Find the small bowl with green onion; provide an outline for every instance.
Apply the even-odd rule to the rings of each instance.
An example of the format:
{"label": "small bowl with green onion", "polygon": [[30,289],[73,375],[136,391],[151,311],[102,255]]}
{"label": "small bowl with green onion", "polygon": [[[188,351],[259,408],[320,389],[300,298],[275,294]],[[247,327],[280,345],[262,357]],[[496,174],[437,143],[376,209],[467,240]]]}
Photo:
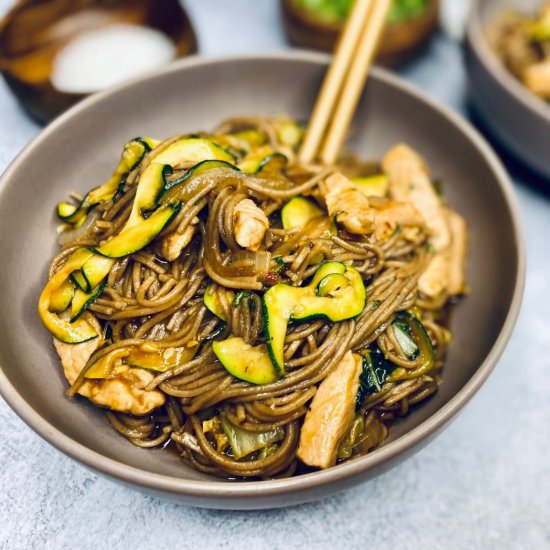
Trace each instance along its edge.
{"label": "small bowl with green onion", "polygon": [[[325,51],[332,51],[353,4],[353,0],[280,0],[285,31],[290,42],[295,46]],[[439,0],[394,0],[388,19],[377,60],[386,65],[395,65],[405,60],[417,52],[427,41],[437,27],[439,14]]]}

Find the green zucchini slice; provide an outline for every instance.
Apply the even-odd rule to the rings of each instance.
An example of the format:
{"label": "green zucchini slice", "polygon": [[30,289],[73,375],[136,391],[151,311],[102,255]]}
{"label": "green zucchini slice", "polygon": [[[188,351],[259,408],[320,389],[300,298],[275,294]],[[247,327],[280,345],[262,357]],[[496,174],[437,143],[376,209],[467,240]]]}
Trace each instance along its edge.
{"label": "green zucchini slice", "polygon": [[[84,378],[89,379],[107,379],[111,375],[113,367],[113,358],[112,354],[108,354],[101,357],[96,361],[88,368],[84,374]],[[122,355],[121,351],[118,355]]]}
{"label": "green zucchini slice", "polygon": [[296,149],[303,139],[304,133],[304,129],[302,126],[291,120],[283,120],[276,125],[276,133],[278,141],[282,144],[294,149]]}
{"label": "green zucchini slice", "polygon": [[212,345],[213,350],[218,359],[227,371],[235,377],[248,382],[259,385],[269,384],[278,380],[279,376],[271,361],[265,345],[263,344],[253,347],[248,344],[240,337],[234,337],[221,341],[214,341]]}
{"label": "green zucchini slice", "polygon": [[281,220],[284,229],[300,228],[305,234],[311,238],[316,238],[327,232],[331,234],[337,234],[337,229],[335,224],[317,204],[313,201],[304,197],[298,196],[290,200],[283,208],[281,212]]}
{"label": "green zucchini slice", "polygon": [[58,203],[57,207],[57,215],[60,219],[65,220],[69,220],[75,213],[78,210],[79,206],[74,204],[62,201],[64,202]]}
{"label": "green zucchini slice", "polygon": [[373,176],[352,178],[351,180],[357,190],[366,196],[386,197],[389,190],[389,184],[390,186],[389,178],[385,173]]}
{"label": "green zucchini slice", "polygon": [[144,213],[152,210],[157,205],[157,199],[162,191],[165,187],[167,178],[173,171],[172,167],[167,164],[150,163],[141,176],[138,184],[130,216],[126,224],[125,228],[132,227],[144,221]]}
{"label": "green zucchini slice", "polygon": [[[206,289],[203,298],[204,303],[208,310],[225,322],[227,321],[226,315],[224,313],[222,305],[220,302],[218,293],[214,292],[215,288],[214,285],[209,285]],[[228,289],[224,289],[229,300],[232,302],[234,297],[234,293]]]}
{"label": "green zucchini slice", "polygon": [[157,198],[157,202],[161,200],[164,201],[172,199],[187,201],[193,198],[199,190],[198,186],[193,184],[193,179],[198,176],[210,170],[217,168],[229,168],[236,171],[241,171],[235,165],[225,161],[219,160],[206,160],[196,164],[192,167],[180,177],[167,182],[165,188],[161,190],[160,194]]}
{"label": "green zucchini slice", "polygon": [[270,288],[264,295],[262,300],[264,320],[267,339],[267,347],[274,366],[280,374],[284,374],[284,343],[289,320],[309,320],[315,318],[324,318],[336,322],[352,318],[358,315],[363,311],[366,301],[366,291],[360,273],[350,266],[337,262],[326,262],[319,267],[310,284],[304,287],[294,287],[281,283]]}
{"label": "green zucchini slice", "polygon": [[159,142],[151,138],[136,138],[125,145],[118,166],[107,182],[89,192],[84,198],[78,206],[66,202],[62,202],[57,205],[57,214],[59,218],[66,222],[75,223],[83,218],[91,207],[101,202],[109,200],[115,195],[121,182],[141,161],[146,153],[156,146]]}
{"label": "green zucchini slice", "polygon": [[265,133],[261,131],[253,129],[248,129],[229,134],[215,134],[209,137],[216,144],[232,153],[235,153],[239,158],[248,153],[252,150],[262,146],[267,142],[267,137]]}
{"label": "green zucchini slice", "polygon": [[334,297],[345,288],[349,286],[350,284],[349,280],[341,273],[333,273],[329,274],[322,279],[317,287],[317,295],[321,297]]}
{"label": "green zucchini slice", "polygon": [[145,351],[135,348],[131,350],[126,361],[131,367],[139,368],[161,373],[175,368],[193,359],[199,347],[199,343],[190,347],[183,347],[171,348],[155,351]]}
{"label": "green zucchini slice", "polygon": [[283,171],[286,167],[288,163],[287,157],[281,153],[275,152],[262,159],[259,163],[254,173],[257,174],[268,174],[279,173]]}
{"label": "green zucchini slice", "polygon": [[98,286],[109,273],[111,268],[116,260],[95,254],[90,259],[85,262],[81,270],[83,279],[86,281],[88,289],[92,289]]}
{"label": "green zucchini slice", "polygon": [[94,288],[91,292],[87,293],[79,289],[76,290],[71,303],[71,312],[70,323],[74,323],[84,312],[102,293],[106,283],[106,281],[102,281],[98,286]]}
{"label": "green zucchini slice", "polygon": [[71,281],[67,279],[51,296],[49,310],[55,313],[62,313],[67,309],[71,302],[75,293],[75,289],[74,285]]}
{"label": "green zucchini slice", "polygon": [[245,145],[244,146],[247,150],[251,150],[259,147],[263,145],[267,142],[267,137],[265,133],[259,130],[253,129],[249,129],[247,130],[242,130],[228,135],[228,137],[236,139],[240,142],[241,146]]}
{"label": "green zucchini slice", "polygon": [[105,379],[111,376],[113,368],[118,360],[122,360],[124,364],[134,368],[139,368],[159,373],[165,372],[181,365],[193,359],[199,347],[199,344],[189,347],[182,347],[162,349],[147,351],[135,347],[129,348],[119,348],[107,355],[102,357],[91,366],[86,372],[84,377],[90,379]]}
{"label": "green zucchini slice", "polygon": [[164,228],[173,218],[180,208],[180,204],[164,204],[159,208],[148,218],[137,225],[127,228],[100,247],[91,249],[93,252],[109,258],[119,258],[134,253],[148,245]]}
{"label": "green zucchini slice", "polygon": [[88,322],[83,319],[79,319],[73,323],[62,319],[52,312],[48,315],[46,314],[41,316],[44,325],[55,338],[62,342],[72,344],[81,343],[95,338],[98,336],[96,331]]}
{"label": "green zucchini slice", "polygon": [[282,171],[286,167],[288,160],[286,156],[278,152],[273,151],[273,149],[266,145],[254,150],[243,159],[238,165],[239,169],[246,173],[255,174],[271,174]]}
{"label": "green zucchini slice", "polygon": [[287,230],[297,227],[303,229],[311,220],[325,216],[327,215],[318,205],[311,200],[301,196],[296,196],[289,201],[281,210],[281,217],[283,228]]}
{"label": "green zucchini slice", "polygon": [[203,138],[187,137],[176,141],[160,152],[153,157],[154,163],[167,164],[175,166],[183,162],[189,162],[198,163],[205,160],[221,160],[231,163],[235,161],[234,156],[211,140]]}
{"label": "green zucchini slice", "polygon": [[330,261],[322,264],[316,271],[310,283],[310,286],[317,287],[323,279],[329,275],[334,274],[343,274],[347,272],[347,267],[344,263]]}
{"label": "green zucchini slice", "polygon": [[84,319],[78,319],[74,322],[70,324],[69,319],[62,319],[54,312],[50,311],[50,306],[52,298],[66,282],[70,276],[72,272],[81,268],[83,264],[92,254],[89,250],[83,249],[79,249],[71,255],[58,272],[53,275],[44,288],[39,298],[38,311],[43,323],[53,336],[59,340],[66,343],[80,343],[97,337],[97,331]]}
{"label": "green zucchini slice", "polygon": [[85,279],[81,270],[76,270],[71,274],[71,278],[78,288],[85,292],[89,292],[90,291],[92,287],[90,286],[89,285],[87,280]]}

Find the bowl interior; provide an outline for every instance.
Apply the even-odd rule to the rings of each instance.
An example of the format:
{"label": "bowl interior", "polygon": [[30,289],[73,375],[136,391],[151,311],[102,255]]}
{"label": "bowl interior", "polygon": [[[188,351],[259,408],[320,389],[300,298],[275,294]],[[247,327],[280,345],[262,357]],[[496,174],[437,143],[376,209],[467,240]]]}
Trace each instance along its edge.
{"label": "bowl interior", "polygon": [[[50,441],[70,452],[66,438],[126,466],[134,466],[145,473],[137,480],[145,484],[151,472],[185,480],[212,479],[185,467],[174,454],[161,450],[140,450],[112,430],[100,411],[83,399],[69,400],[63,395],[67,387],[49,336],[37,316],[36,306],[49,261],[56,252],[54,206],[71,190],[82,192],[106,180],[125,142],[138,135],[163,137],[199,129],[209,129],[227,117],[240,114],[287,113],[302,120],[308,116],[326,67],[326,57],[314,54],[283,55],[212,61],[186,60],[156,75],[84,102],[55,122],[14,162],[4,175],[0,196],[0,254],[4,268],[0,270],[0,361],[5,377],[3,392],[20,413],[26,401],[24,417]],[[464,388],[485,361],[505,323],[516,294],[522,259],[510,205],[494,163],[459,124],[380,70],[370,79],[353,125],[350,148],[366,159],[377,159],[393,144],[406,141],[425,156],[435,176],[444,179],[447,199],[468,221],[472,241],[468,273],[472,294],[456,308],[452,321],[454,340],[450,348],[444,380],[438,394],[393,427],[390,439],[369,457],[360,459],[367,466],[378,453],[382,456],[404,434],[416,429],[420,440],[423,423]],[[101,463],[93,456],[86,462],[101,470]]]}

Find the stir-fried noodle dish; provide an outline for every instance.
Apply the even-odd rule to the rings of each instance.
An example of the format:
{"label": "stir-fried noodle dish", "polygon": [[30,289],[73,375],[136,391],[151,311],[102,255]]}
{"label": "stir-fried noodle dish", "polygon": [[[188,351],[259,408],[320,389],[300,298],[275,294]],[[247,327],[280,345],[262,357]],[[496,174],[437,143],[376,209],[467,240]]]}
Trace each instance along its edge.
{"label": "stir-fried noodle dish", "polygon": [[422,157],[406,145],[396,145],[378,162],[365,163],[345,155],[336,166],[300,164],[296,154],[304,129],[286,116],[266,118],[244,117],[228,120],[212,133],[189,134],[160,141],[144,137],[127,142],[115,172],[104,184],[58,205],[60,253],[51,262],[48,280],[39,300],[39,315],[51,334],[73,397],[78,394],[104,410],[112,427],[138,447],[175,449],[185,463],[198,471],[227,478],[266,479],[323,469],[367,453],[384,441],[393,422],[437,391],[451,334],[448,324],[450,304],[467,291],[463,268],[468,244],[465,221],[444,201],[441,183],[432,180]]}
{"label": "stir-fried noodle dish", "polygon": [[508,10],[499,15],[491,25],[488,31],[488,39],[493,49],[507,69],[533,93],[543,99],[550,101],[550,2],[546,2],[535,14],[522,13],[514,10]]}

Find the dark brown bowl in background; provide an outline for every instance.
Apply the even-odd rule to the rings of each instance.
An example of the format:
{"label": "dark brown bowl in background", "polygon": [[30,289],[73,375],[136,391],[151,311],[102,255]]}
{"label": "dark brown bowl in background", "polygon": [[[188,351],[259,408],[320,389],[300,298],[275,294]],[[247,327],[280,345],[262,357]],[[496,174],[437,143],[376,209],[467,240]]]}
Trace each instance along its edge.
{"label": "dark brown bowl in background", "polygon": [[[439,13],[439,0],[432,0],[421,16],[405,22],[387,25],[382,38],[378,55],[378,62],[384,65],[392,66],[402,62],[414,55],[427,41],[438,27]],[[317,17],[309,11],[298,6],[294,0],[281,0],[281,6],[284,28],[289,40],[293,45],[304,48],[332,52],[344,24],[327,22]]]}
{"label": "dark brown bowl in background", "polygon": [[175,452],[137,448],[110,427],[102,412],[84,399],[66,399],[67,386],[48,332],[43,327],[35,308],[50,260],[57,251],[54,206],[70,189],[81,193],[107,178],[124,142],[140,134],[161,138],[201,129],[210,130],[224,118],[242,114],[286,113],[302,121],[308,118],[330,57],[313,52],[295,51],[277,54],[220,59],[189,58],[169,65],[160,72],[87,99],[57,119],[20,154],[0,179],[0,257],[3,263],[0,273],[0,392],[21,418],[53,445],[95,471],[150,493],[198,506],[245,509],[286,506],[320,498],[354,486],[398,464],[433,438],[469,401],[492,371],[510,336],[521,302],[525,270],[524,249],[513,187],[493,151],[469,124],[388,72],[376,69],[372,73],[355,117],[349,149],[367,160],[379,159],[386,150],[397,142],[407,142],[424,156],[435,177],[444,178],[447,199],[467,220],[471,238],[468,278],[472,293],[453,310],[452,327],[453,334],[439,391],[410,414],[393,425],[388,440],[371,453],[332,468],[287,479],[237,482],[221,480],[193,470],[181,462]]}
{"label": "dark brown bowl in background", "polygon": [[67,93],[56,89],[50,81],[54,57],[69,41],[81,33],[115,23],[143,25],[161,31],[175,43],[177,58],[196,52],[197,44],[194,30],[186,13],[177,0],[130,0],[20,0],[0,24],[0,69],[6,81],[23,107],[32,117],[41,122],[47,122],[88,94]]}

